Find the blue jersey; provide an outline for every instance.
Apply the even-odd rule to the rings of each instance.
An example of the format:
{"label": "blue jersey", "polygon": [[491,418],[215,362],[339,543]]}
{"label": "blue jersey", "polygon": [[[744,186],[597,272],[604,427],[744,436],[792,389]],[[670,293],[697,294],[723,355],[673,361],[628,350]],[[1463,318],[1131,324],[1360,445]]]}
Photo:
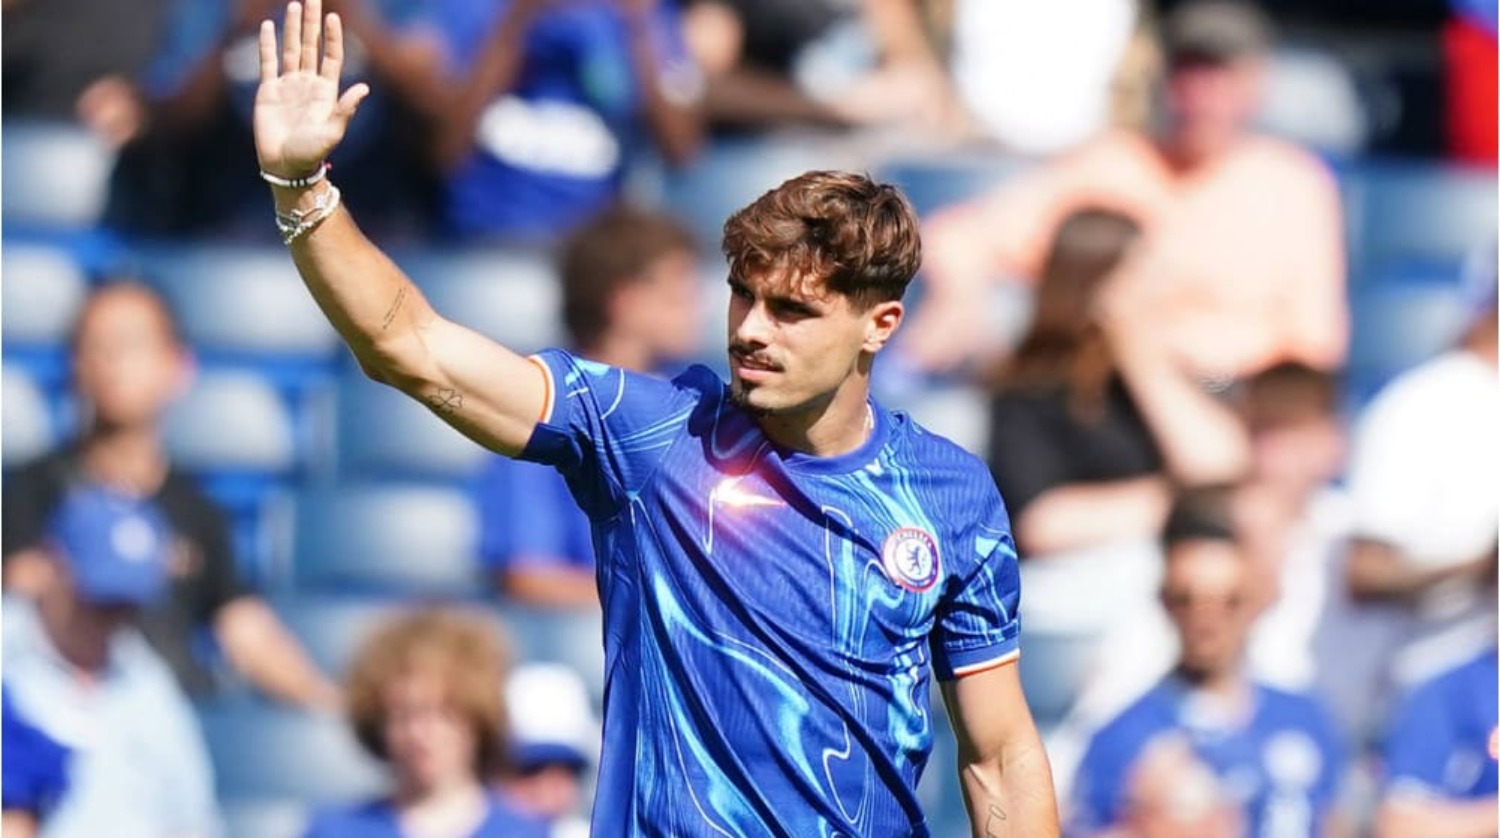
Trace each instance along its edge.
{"label": "blue jersey", "polygon": [[982,462],[899,414],[872,405],[873,430],[867,443],[845,455],[823,458],[780,449],[728,397],[726,385],[709,370],[696,366],[669,382],[547,351],[536,359],[550,375],[549,407],[522,456],[558,467],[593,524],[605,626],[606,681],[603,747],[593,821],[594,835],[923,836],[928,830],[914,791],[932,744],[931,672],[945,679],[1005,663],[1018,655],[1018,573],[1009,524],[997,491]]}
{"label": "blue jersey", "polygon": [[1497,699],[1497,653],[1493,649],[1415,688],[1396,711],[1386,750],[1387,786],[1393,791],[1412,790],[1445,798],[1472,799],[1494,796],[1500,788],[1497,778],[1497,752],[1500,748],[1497,720],[1500,716],[1500,703]]}
{"label": "blue jersey", "polygon": [[1339,734],[1319,704],[1309,697],[1253,684],[1249,718],[1230,718],[1208,698],[1175,677],[1169,677],[1095,734],[1078,769],[1070,826],[1071,833],[1090,834],[1118,824],[1125,814],[1131,769],[1149,746],[1162,736],[1181,736],[1203,763],[1212,770],[1245,813],[1249,836],[1322,836],[1324,823],[1336,794],[1344,757]]}
{"label": "blue jersey", "polygon": [[482,564],[491,571],[518,568],[571,568],[590,571],[594,569],[592,537],[589,521],[573,500],[566,484],[556,471],[536,464],[497,456],[485,468],[478,483],[476,499],[481,518],[479,554]]}
{"label": "blue jersey", "polygon": [[[402,838],[400,814],[389,800],[378,800],[351,807],[324,810],[313,815],[304,834],[304,838]],[[551,833],[545,821],[532,815],[523,813],[500,798],[492,795],[484,818],[466,838],[547,838]]]}

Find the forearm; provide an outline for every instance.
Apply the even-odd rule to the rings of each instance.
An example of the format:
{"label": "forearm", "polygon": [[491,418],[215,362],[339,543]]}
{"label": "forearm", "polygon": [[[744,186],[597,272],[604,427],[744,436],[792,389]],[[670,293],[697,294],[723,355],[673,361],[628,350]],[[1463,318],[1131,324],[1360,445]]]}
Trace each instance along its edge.
{"label": "forearm", "polygon": [[1407,600],[1448,579],[1471,574],[1477,576],[1489,557],[1483,556],[1461,564],[1436,567],[1423,567],[1406,560],[1394,547],[1380,542],[1356,539],[1351,547],[1347,562],[1346,573],[1349,590],[1356,599],[1366,601],[1391,600]]}
{"label": "forearm", "polygon": [[[633,71],[636,77],[648,126],[664,158],[675,166],[687,163],[697,154],[703,139],[701,104],[696,101],[699,97],[692,91],[668,90],[661,71],[660,62],[652,41],[651,19],[642,14],[628,21],[629,53]],[[690,94],[695,101],[686,101]]]}
{"label": "forearm", "polygon": [[1497,813],[1500,809],[1500,801],[1492,797],[1469,801],[1423,800],[1384,804],[1377,816],[1376,838],[1423,838],[1442,835],[1446,838],[1494,838],[1497,834]]}
{"label": "forearm", "polygon": [[1042,742],[1038,739],[1017,748],[1008,748],[1002,756],[990,761],[969,763],[962,766],[960,772],[962,789],[970,818],[972,834],[976,838],[1007,838],[1011,836],[1055,836],[1059,834],[1059,824],[1049,763]]}
{"label": "forearm", "polygon": [[470,150],[479,120],[485,109],[497,95],[514,87],[520,74],[525,55],[525,38],[536,13],[534,0],[523,0],[511,5],[490,37],[470,75],[445,102],[437,116],[434,152],[438,165],[445,170],[458,165]]}
{"label": "forearm", "polygon": [[[346,209],[342,206],[310,233],[290,244],[290,253],[310,293],[366,371],[388,383],[399,384],[402,377],[411,373],[420,344],[415,332],[437,316],[413,282],[361,232]],[[330,188],[327,181],[304,190],[273,189],[278,213],[311,206],[314,197]]]}
{"label": "forearm", "polygon": [[519,602],[548,607],[573,608],[597,607],[599,603],[596,581],[593,572],[574,568],[540,567],[516,567],[502,574],[500,580],[501,587],[507,596]]}
{"label": "forearm", "polygon": [[260,690],[285,702],[308,708],[323,708],[337,704],[338,690],[309,660],[298,642],[288,632],[265,603],[256,598],[241,598],[225,606],[216,620],[216,634],[226,655],[235,669]]}
{"label": "forearm", "polygon": [[741,65],[711,79],[706,89],[704,106],[707,113],[718,123],[756,127],[763,127],[769,124],[791,123],[833,128],[849,127],[850,121],[830,107],[809,96],[784,77],[755,68]]}
{"label": "forearm", "polygon": [[[1249,436],[1238,414],[1206,391],[1166,353],[1154,336],[1131,337],[1127,335],[1113,341],[1117,360],[1130,393],[1160,451],[1166,471],[1179,485],[1200,486],[1233,482],[1247,473],[1250,463]],[[1138,322],[1120,326],[1125,329],[1143,329],[1151,326]]]}
{"label": "forearm", "polygon": [[1016,537],[1028,557],[1056,553],[1135,538],[1148,539],[1154,537],[1165,520],[1171,504],[1171,487],[1165,478],[1152,476],[1095,484],[1068,484],[1042,492],[1016,517]]}

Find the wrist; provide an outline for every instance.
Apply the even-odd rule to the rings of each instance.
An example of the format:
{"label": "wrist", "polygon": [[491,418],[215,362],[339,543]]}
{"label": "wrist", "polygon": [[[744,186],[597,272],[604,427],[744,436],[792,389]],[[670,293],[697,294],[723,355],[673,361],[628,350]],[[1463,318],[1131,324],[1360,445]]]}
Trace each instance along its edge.
{"label": "wrist", "polygon": [[270,168],[262,167],[259,172],[260,178],[274,187],[298,189],[310,187],[326,179],[328,172],[331,167],[326,160],[318,164],[309,171],[292,174],[285,174]]}

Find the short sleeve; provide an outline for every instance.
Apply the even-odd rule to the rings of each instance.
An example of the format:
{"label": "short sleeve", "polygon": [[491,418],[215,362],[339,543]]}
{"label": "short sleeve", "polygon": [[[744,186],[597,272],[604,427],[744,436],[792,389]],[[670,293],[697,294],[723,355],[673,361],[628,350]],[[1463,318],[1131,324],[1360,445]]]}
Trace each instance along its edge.
{"label": "short sleeve", "polygon": [[989,669],[1011,661],[1019,655],[1019,614],[1020,584],[1017,554],[1002,510],[991,525],[981,527],[966,548],[972,551],[972,558],[965,556],[959,567],[961,574],[951,585],[939,607],[933,650],[935,671],[940,679],[949,680]]}
{"label": "short sleeve", "polygon": [[0,505],[3,510],[0,520],[0,552],[7,558],[18,552],[41,546],[47,518],[62,492],[61,481],[52,478],[54,471],[49,466],[49,461],[39,461],[6,475]]}
{"label": "short sleeve", "polygon": [[69,750],[23,717],[12,701],[10,693],[7,688],[3,693],[3,719],[0,723],[0,738],[4,741],[5,757],[0,764],[3,768],[3,809],[19,810],[35,814],[44,813],[62,797],[67,785],[67,763]]}
{"label": "short sleeve", "polygon": [[989,465],[992,475],[1013,514],[1019,516],[1032,501],[1046,491],[1071,481],[1072,475],[1067,458],[1058,450],[1054,425],[1041,414],[1041,406],[1031,398],[1001,396],[992,404]]}
{"label": "short sleeve", "polygon": [[1438,681],[1432,682],[1419,687],[1400,702],[1393,716],[1385,748],[1386,793],[1416,792],[1422,794],[1446,794],[1445,774],[1450,756],[1458,750],[1457,721]]}
{"label": "short sleeve", "polygon": [[191,620],[196,625],[208,625],[222,608],[234,600],[253,592],[241,574],[236,558],[229,523],[222,509],[188,478],[174,473],[159,498],[174,530],[200,552],[203,573],[192,579],[189,600],[184,603],[192,609]]}
{"label": "short sleeve", "polygon": [[689,418],[702,400],[713,374],[699,366],[670,381],[582,359],[560,350],[549,350],[532,357],[547,376],[548,395],[542,418],[519,458],[555,467],[565,478],[576,502],[593,520],[606,520],[621,510],[646,486],[666,452],[684,432]]}
{"label": "short sleeve", "polygon": [[480,515],[480,537],[479,560],[485,568],[493,571],[525,564],[529,566],[591,567],[593,563],[592,547],[588,537],[588,520],[571,497],[567,486],[557,472],[538,464],[497,457],[484,470],[477,489],[476,500]]}

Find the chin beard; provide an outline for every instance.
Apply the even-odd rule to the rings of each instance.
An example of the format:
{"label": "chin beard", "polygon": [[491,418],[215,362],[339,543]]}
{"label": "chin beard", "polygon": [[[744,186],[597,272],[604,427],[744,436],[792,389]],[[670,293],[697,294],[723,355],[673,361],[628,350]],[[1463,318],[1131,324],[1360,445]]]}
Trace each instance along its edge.
{"label": "chin beard", "polygon": [[774,413],[773,409],[758,405],[751,402],[750,397],[751,390],[745,388],[743,384],[736,384],[730,387],[730,401],[745,412],[757,418],[768,416]]}

